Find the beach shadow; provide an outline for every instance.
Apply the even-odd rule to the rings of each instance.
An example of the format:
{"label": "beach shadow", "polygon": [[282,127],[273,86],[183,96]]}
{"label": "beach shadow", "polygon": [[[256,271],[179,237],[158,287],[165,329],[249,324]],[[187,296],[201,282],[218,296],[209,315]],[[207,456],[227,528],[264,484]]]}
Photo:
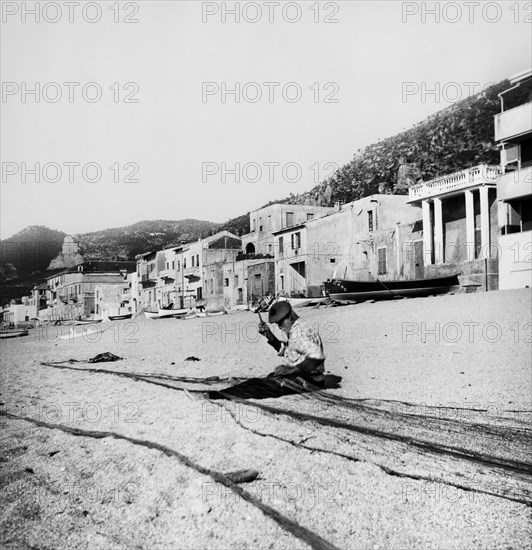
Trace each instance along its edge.
{"label": "beach shadow", "polygon": [[341,377],[333,375],[323,375],[316,377],[310,375],[296,376],[273,376],[271,375],[265,378],[252,378],[223,390],[207,392],[209,399],[218,400],[223,399],[227,400],[238,399],[260,399],[277,398],[290,395],[315,392],[324,389],[336,389],[340,387]]}

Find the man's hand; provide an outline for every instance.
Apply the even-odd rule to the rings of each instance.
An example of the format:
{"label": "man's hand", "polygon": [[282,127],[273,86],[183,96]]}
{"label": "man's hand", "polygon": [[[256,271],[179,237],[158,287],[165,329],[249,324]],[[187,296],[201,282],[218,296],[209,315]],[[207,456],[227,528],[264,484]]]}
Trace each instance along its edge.
{"label": "man's hand", "polygon": [[274,340],[275,338],[274,334],[273,333],[269,327],[264,321],[259,312],[259,319],[258,330],[259,334],[263,335],[264,336],[270,341]]}
{"label": "man's hand", "polygon": [[281,343],[277,337],[273,333],[267,324],[263,320],[259,312],[259,317],[258,332],[267,338],[269,344],[278,352],[281,348]]}

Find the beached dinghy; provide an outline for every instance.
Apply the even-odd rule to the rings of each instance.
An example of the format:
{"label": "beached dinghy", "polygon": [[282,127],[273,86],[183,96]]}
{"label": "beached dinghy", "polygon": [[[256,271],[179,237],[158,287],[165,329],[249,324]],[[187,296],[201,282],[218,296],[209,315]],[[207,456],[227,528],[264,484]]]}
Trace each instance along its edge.
{"label": "beached dinghy", "polygon": [[420,297],[445,293],[460,289],[460,284],[457,275],[443,277],[394,281],[362,281],[342,279],[334,279],[324,283],[326,291],[333,301],[347,301],[384,300],[399,297]]}
{"label": "beached dinghy", "polygon": [[108,317],[110,321],[115,321],[129,319],[132,317],[132,313],[127,313],[129,314],[113,315],[114,316],[109,315]]}
{"label": "beached dinghy", "polygon": [[98,323],[102,322],[102,319],[78,319],[74,321],[75,326],[76,325],[85,325]]}
{"label": "beached dinghy", "polygon": [[28,330],[6,329],[8,330],[0,330],[0,338],[4,339],[11,338],[27,336],[29,334]]}
{"label": "beached dinghy", "polygon": [[171,317],[180,316],[184,315],[190,312],[190,310],[186,308],[180,309],[175,309],[159,308],[158,315],[159,313],[159,318]]}

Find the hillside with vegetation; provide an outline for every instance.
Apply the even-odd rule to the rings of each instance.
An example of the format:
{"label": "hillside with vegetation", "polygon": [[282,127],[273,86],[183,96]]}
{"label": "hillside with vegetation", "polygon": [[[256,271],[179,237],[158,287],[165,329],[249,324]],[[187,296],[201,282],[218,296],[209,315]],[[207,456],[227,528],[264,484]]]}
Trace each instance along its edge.
{"label": "hillside with vegetation", "polygon": [[[291,195],[280,201],[301,204],[314,204],[331,207],[336,202],[346,203],[380,192],[406,194],[410,185],[484,163],[499,165],[499,153],[494,140],[494,115],[500,113],[501,106],[498,94],[512,86],[505,80],[491,86],[481,93],[456,103],[424,120],[408,130],[370,145],[356,152],[351,160],[330,177],[309,191],[298,195]],[[505,111],[530,99],[532,94],[532,85],[528,83],[505,95]]]}

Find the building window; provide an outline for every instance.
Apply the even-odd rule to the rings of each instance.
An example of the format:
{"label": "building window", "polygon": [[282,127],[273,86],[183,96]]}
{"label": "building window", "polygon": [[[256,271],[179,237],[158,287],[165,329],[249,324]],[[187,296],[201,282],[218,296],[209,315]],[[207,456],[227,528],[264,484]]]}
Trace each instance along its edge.
{"label": "building window", "polygon": [[272,229],[272,216],[270,215],[268,215],[267,222],[267,229],[270,230]]}
{"label": "building window", "polygon": [[271,255],[272,255],[273,250],[273,246],[274,245],[270,244],[268,246],[268,254]]}
{"label": "building window", "polygon": [[292,249],[296,250],[300,248],[301,244],[300,234],[298,231],[297,233],[293,233],[291,236],[291,241]]}
{"label": "building window", "polygon": [[288,227],[292,227],[290,226],[294,225],[294,213],[292,212],[287,212],[286,215],[286,226]]}
{"label": "building window", "polygon": [[254,218],[252,221],[252,232],[255,232],[256,228],[256,221]]}
{"label": "building window", "polygon": [[224,278],[224,285],[225,287],[229,287],[229,278]]}
{"label": "building window", "polygon": [[195,260],[195,258],[196,257],[192,256],[191,262],[192,267],[194,267],[195,263],[194,264]]}
{"label": "building window", "polygon": [[382,247],[384,248],[379,248],[377,249],[378,259],[378,275],[383,275],[387,273],[386,260],[386,247]]}
{"label": "building window", "polygon": [[176,269],[175,268],[175,261],[172,261],[172,270]]}
{"label": "building window", "polygon": [[279,257],[282,258],[284,257],[284,241],[283,237],[279,237]]}
{"label": "building window", "polygon": [[280,275],[280,289],[283,290],[284,290],[284,275]]}
{"label": "building window", "polygon": [[239,282],[239,276],[237,275],[235,275],[234,280],[234,285],[237,286],[238,286]]}
{"label": "building window", "polygon": [[183,261],[183,269],[186,269],[186,258],[184,258]]}
{"label": "building window", "polygon": [[532,229],[532,199],[522,198],[524,199],[512,200],[507,202],[507,215],[506,213],[507,220],[506,224],[502,229],[502,234],[507,234],[528,231]]}
{"label": "building window", "polygon": [[177,266],[177,271],[180,271],[181,269],[181,265],[180,261],[178,261]]}
{"label": "building window", "polygon": [[154,270],[155,266],[154,264],[150,264],[150,272],[152,272]]}
{"label": "building window", "polygon": [[262,217],[259,217],[259,232],[262,232],[263,230],[263,226]]}
{"label": "building window", "polygon": [[373,211],[368,211],[368,229],[370,232],[374,231],[374,220]]}
{"label": "building window", "polygon": [[196,264],[199,268],[199,262],[200,264],[199,259],[199,255],[200,254],[196,255]]}
{"label": "building window", "polygon": [[166,262],[166,268],[168,271],[169,267],[169,262]]}
{"label": "building window", "polygon": [[314,217],[314,213],[307,213],[307,221],[312,220]]}

